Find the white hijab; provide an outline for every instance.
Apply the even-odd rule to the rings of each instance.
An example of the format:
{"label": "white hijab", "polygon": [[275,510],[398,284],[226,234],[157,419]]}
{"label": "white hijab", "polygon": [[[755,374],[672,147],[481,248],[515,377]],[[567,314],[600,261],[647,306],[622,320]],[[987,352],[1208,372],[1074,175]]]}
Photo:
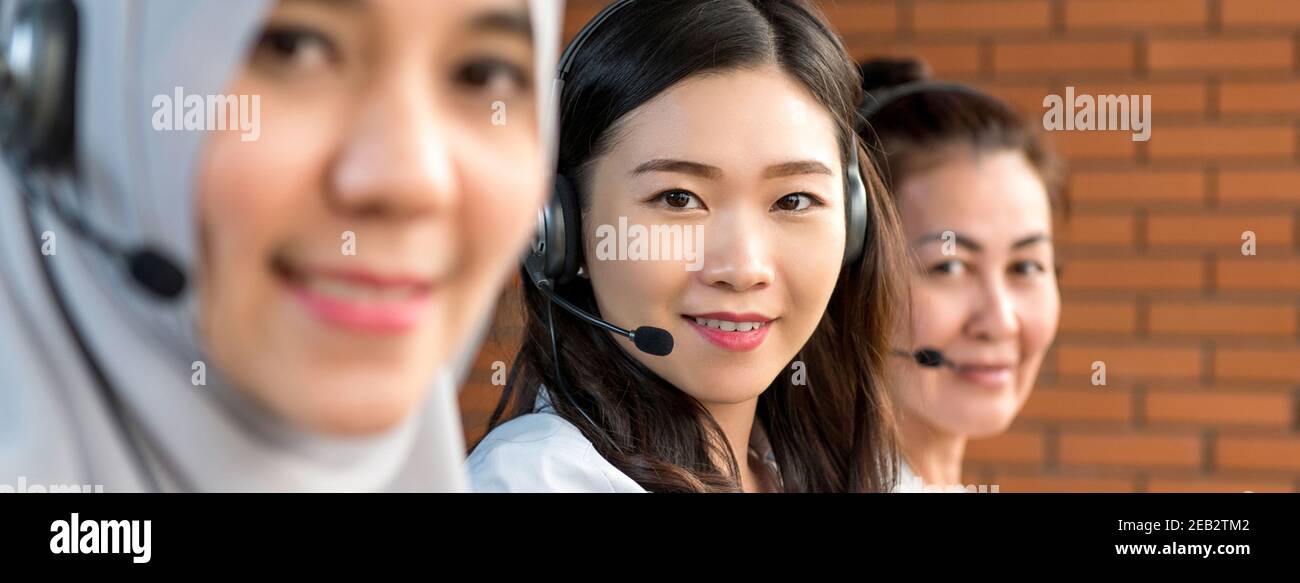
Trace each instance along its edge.
{"label": "white hijab", "polygon": [[[476,337],[432,385],[424,405],[399,426],[381,435],[363,438],[334,438],[297,430],[256,405],[224,382],[195,335],[195,301],[189,290],[178,302],[159,303],[129,279],[115,262],[49,213],[39,210],[33,235],[13,174],[0,167],[0,492],[80,485],[104,491],[180,490],[195,491],[464,491],[467,485],[456,391],[488,322],[486,313]],[[122,244],[147,243],[179,261],[193,282],[197,235],[193,222],[192,184],[204,133],[153,131],[151,98],[182,86],[186,94],[222,94],[253,41],[272,0],[78,0],[80,30],[77,83],[76,184],[66,184],[76,211]],[[532,1],[539,79],[551,77],[558,39],[562,1]],[[98,381],[61,314],[42,271],[41,261],[48,262],[88,351],[109,381],[110,388]],[[42,257],[40,233],[55,232],[57,254]],[[207,386],[193,386],[191,364],[206,362]],[[550,100],[544,97],[543,130],[551,128]]]}

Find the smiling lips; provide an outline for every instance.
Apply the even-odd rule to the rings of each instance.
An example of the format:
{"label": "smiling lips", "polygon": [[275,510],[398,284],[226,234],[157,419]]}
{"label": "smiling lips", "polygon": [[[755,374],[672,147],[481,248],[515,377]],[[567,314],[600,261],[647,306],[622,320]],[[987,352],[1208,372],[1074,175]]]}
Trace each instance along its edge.
{"label": "smiling lips", "polygon": [[988,365],[978,364],[958,364],[955,369],[955,374],[961,379],[970,383],[991,388],[999,388],[1007,385],[1014,379],[1014,367],[1009,364],[992,364]]}
{"label": "smiling lips", "polygon": [[301,267],[285,261],[275,261],[275,270],[293,298],[311,314],[325,323],[354,331],[381,334],[398,334],[407,332],[415,328],[430,302],[434,288],[432,278],[383,274],[362,269],[321,269]]}
{"label": "smiling lips", "polygon": [[744,352],[756,349],[766,338],[774,320],[760,314],[750,313],[713,312],[693,315],[683,315],[683,317],[704,339],[725,350],[736,352]]}

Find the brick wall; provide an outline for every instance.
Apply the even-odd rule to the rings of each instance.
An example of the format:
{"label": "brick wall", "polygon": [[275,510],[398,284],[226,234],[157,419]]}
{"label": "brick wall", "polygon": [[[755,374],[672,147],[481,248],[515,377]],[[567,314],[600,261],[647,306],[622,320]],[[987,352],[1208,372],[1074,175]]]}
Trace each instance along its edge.
{"label": "brick wall", "polygon": [[[1059,252],[1065,265],[1061,332],[1026,409],[1005,435],[969,444],[966,469],[968,482],[999,484],[1002,491],[1299,491],[1300,475],[1300,0],[840,0],[820,3],[855,56],[916,55],[927,59],[939,77],[972,83],[1010,101],[1035,121],[1043,115],[1042,98],[1075,86],[1077,94],[1151,94],[1152,128],[1149,142],[1132,142],[1130,132],[1053,132],[1049,137],[1070,163],[1071,219],[1058,227]],[[467,438],[476,438],[499,391],[488,383],[492,360],[508,361],[518,322],[509,293],[496,330],[463,397]],[[593,0],[570,0],[568,27],[571,35],[604,4]],[[1242,231],[1257,234],[1257,256],[1242,256]],[[1107,386],[1090,384],[1094,361],[1106,363]]]}

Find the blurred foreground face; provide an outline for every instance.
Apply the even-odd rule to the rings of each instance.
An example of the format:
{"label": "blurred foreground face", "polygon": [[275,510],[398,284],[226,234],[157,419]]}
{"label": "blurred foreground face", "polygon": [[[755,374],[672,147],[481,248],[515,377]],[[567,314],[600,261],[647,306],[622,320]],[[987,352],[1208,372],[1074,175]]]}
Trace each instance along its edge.
{"label": "blurred foreground face", "polygon": [[352,1],[282,0],[269,16],[260,38],[228,93],[260,97],[260,136],[245,142],[238,131],[214,132],[206,144],[198,180],[199,218],[203,234],[203,262],[200,279],[201,323],[209,351],[231,381],[274,412],[307,429],[336,434],[364,434],[391,428],[414,410],[440,369],[467,343],[517,261],[547,186],[535,101],[533,49],[525,0],[358,0]]}
{"label": "blurred foreground face", "polygon": [[929,171],[907,179],[899,188],[898,201],[906,237],[920,263],[912,282],[914,346],[941,349],[957,368],[926,369],[910,364],[896,365],[905,420],[945,434],[978,437],[1003,432],[1026,401],[1057,328],[1060,306],[1051,236],[1052,228],[1049,200],[1043,183],[1021,153],[1015,152],[957,155]]}

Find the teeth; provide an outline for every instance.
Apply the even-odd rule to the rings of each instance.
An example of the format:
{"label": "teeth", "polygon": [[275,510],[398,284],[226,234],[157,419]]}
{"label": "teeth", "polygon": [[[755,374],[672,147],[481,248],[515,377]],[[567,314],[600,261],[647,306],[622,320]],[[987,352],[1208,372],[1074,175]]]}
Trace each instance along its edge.
{"label": "teeth", "polygon": [[305,287],[316,293],[342,300],[360,303],[379,303],[400,300],[410,296],[413,288],[405,287],[381,287],[352,284],[338,279],[315,277],[309,277],[304,280]]}
{"label": "teeth", "polygon": [[759,322],[737,322],[709,319],[695,317],[694,320],[699,325],[721,330],[728,332],[745,332],[757,330],[766,324]]}

